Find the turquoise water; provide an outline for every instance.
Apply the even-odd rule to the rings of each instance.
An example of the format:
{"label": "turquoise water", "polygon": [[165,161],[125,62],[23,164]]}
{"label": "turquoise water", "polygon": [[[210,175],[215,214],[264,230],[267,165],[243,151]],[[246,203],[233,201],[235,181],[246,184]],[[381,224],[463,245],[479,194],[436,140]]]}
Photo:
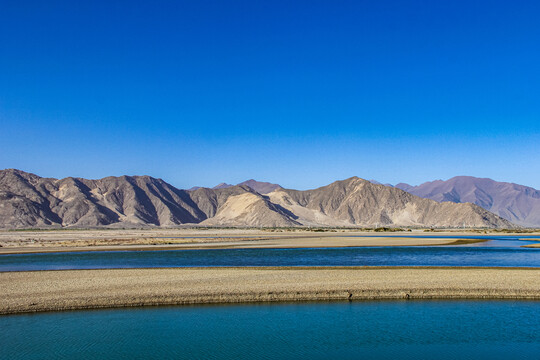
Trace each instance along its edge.
{"label": "turquoise water", "polygon": [[197,250],[135,251],[83,252],[5,255],[0,255],[0,271],[116,268],[222,266],[489,266],[512,267],[540,267],[540,249],[526,248],[520,247],[531,242],[509,237],[464,246],[374,247],[280,249],[231,249]]}
{"label": "turquoise water", "polygon": [[335,358],[368,359],[540,359],[540,302],[514,301],[399,301],[395,302],[354,302],[274,304],[180,307],[138,308],[0,316],[0,358],[13,360],[22,359],[300,359],[331,359]]}

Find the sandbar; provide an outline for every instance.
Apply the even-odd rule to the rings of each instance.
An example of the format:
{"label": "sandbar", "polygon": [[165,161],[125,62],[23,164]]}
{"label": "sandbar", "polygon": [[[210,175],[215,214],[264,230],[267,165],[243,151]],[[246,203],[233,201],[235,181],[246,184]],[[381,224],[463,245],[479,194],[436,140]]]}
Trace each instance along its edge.
{"label": "sandbar", "polygon": [[242,267],[238,268],[176,268],[81,270],[4,272],[0,273],[0,314],[99,308],[220,303],[295,301],[346,301],[387,299],[540,299],[540,268],[467,268],[421,267]]}
{"label": "sandbar", "polygon": [[460,239],[449,234],[445,234],[446,238],[438,238],[439,234],[434,235],[418,232],[403,232],[388,234],[347,231],[341,231],[317,233],[307,231],[273,232],[258,230],[236,229],[198,230],[156,229],[154,230],[69,230],[0,232],[0,254],[33,253],[76,251],[119,251],[132,250],[136,251],[157,250],[219,249],[242,248],[305,248],[383,246],[417,246],[454,245],[472,242],[485,241],[476,239]]}

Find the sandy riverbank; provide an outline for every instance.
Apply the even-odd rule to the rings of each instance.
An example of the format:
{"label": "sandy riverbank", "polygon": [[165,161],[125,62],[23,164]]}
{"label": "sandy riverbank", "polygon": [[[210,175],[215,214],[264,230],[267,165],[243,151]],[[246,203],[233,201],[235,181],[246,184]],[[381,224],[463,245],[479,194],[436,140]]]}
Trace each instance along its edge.
{"label": "sandy riverbank", "polygon": [[491,298],[540,299],[540,269],[485,268],[316,268],[195,268],[84,270],[22,272],[0,272],[0,314],[42,311],[136,306],[271,301],[356,300],[371,299],[406,299]]}
{"label": "sandy riverbank", "polygon": [[255,239],[215,240],[206,242],[202,241],[195,241],[187,243],[163,243],[143,245],[134,244],[114,245],[97,245],[79,246],[75,245],[55,246],[17,246],[0,248],[0,254],[13,254],[59,252],[94,251],[120,251],[185,250],[222,249],[273,248],[312,248],[345,247],[402,246],[427,246],[448,245],[480,242],[486,240],[469,240],[446,238],[448,239],[393,237],[379,237],[375,238],[363,237],[289,237],[281,238],[254,240]]}
{"label": "sandy riverbank", "polygon": [[[455,244],[457,239],[453,236],[462,236],[462,234],[450,233],[441,233],[431,234],[417,231],[413,232],[406,231],[387,234],[374,232],[340,231],[321,233],[306,231],[272,232],[260,230],[225,229],[200,230],[194,229],[185,230],[179,229],[156,229],[152,230],[69,230],[0,232],[0,254],[74,251],[154,250],[238,248],[289,248],[322,247],[379,246],[422,246]],[[467,241],[473,242],[476,240],[459,240],[460,244]],[[442,239],[436,236],[448,236]],[[468,236],[475,235],[468,232]]]}

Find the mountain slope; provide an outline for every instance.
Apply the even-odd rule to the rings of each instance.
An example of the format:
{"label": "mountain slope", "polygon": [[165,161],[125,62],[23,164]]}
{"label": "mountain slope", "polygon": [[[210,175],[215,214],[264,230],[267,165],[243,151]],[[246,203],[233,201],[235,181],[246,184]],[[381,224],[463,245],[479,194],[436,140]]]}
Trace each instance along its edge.
{"label": "mountain slope", "polygon": [[413,186],[406,184],[398,184],[397,187],[417,196],[434,200],[440,202],[448,201],[456,203],[471,202],[512,222],[523,226],[540,227],[540,191],[526,186],[511,183],[499,182],[490,179],[465,176],[458,176],[445,181],[439,180],[425,183],[418,186]]}
{"label": "mountain slope", "polygon": [[36,175],[13,169],[0,171],[0,227],[21,228],[27,227],[62,226],[90,227],[111,225],[118,226],[171,226],[189,223],[197,224],[214,217],[208,224],[236,226],[290,226],[299,225],[294,219],[294,215],[290,214],[247,186],[222,187],[217,189],[199,188],[192,191],[180,190],[161,180],[146,176],[131,176],[111,177],[95,180],[68,177],[63,179],[42,178]]}
{"label": "mountain slope", "polygon": [[323,221],[330,225],[341,225],[345,224],[367,226],[426,226],[449,227],[512,227],[511,223],[473,204],[466,204],[440,203],[427,199],[423,199],[398,189],[372,183],[356,177],[339,181],[317,189],[305,191],[287,190],[279,190],[269,194],[270,199],[293,212],[300,206],[310,212],[303,212],[303,218],[299,217],[297,221],[302,222]]}
{"label": "mountain slope", "polygon": [[61,180],[46,178],[16,170],[5,170],[0,172],[0,199],[2,199],[0,210],[0,224],[16,227],[51,225],[74,226],[98,226],[119,223],[133,224],[170,225],[202,221],[206,216],[200,211],[187,192],[174,188],[162,180],[144,176],[135,176],[109,177],[97,180],[90,180],[70,177]]}
{"label": "mountain slope", "polygon": [[293,226],[302,225],[295,220],[296,216],[282,207],[273,203],[266,198],[255,192],[245,192],[241,194],[228,197],[225,203],[218,210],[214,216],[202,222],[201,225],[208,225],[213,226],[217,225],[236,226],[276,227]]}

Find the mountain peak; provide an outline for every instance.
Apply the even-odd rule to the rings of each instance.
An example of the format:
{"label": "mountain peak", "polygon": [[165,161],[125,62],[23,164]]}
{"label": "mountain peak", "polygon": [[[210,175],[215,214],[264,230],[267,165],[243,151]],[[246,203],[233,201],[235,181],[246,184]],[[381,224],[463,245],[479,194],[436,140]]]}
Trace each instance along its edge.
{"label": "mountain peak", "polygon": [[219,184],[213,187],[212,189],[221,189],[230,187],[234,186],[234,185],[222,182],[222,183]]}
{"label": "mountain peak", "polygon": [[12,175],[16,175],[24,177],[39,177],[38,175],[20,170],[12,168],[10,168],[6,169],[0,170],[0,174],[4,174],[5,175],[9,174]]}
{"label": "mountain peak", "polygon": [[364,179],[357,176],[353,176],[343,180],[339,180],[334,183],[338,183],[347,184],[366,183],[372,183],[369,181]]}
{"label": "mountain peak", "polygon": [[282,188],[280,185],[267,182],[262,182],[252,179],[239,183],[238,185],[243,185],[247,186],[257,192],[261,194],[266,194],[276,190]]}

